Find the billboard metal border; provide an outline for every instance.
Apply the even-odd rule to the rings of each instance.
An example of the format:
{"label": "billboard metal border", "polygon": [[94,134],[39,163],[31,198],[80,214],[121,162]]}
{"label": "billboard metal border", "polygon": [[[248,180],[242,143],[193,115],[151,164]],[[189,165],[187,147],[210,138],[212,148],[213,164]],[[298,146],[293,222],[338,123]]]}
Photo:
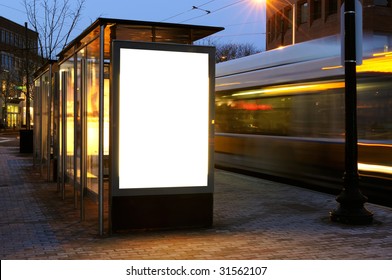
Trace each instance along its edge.
{"label": "billboard metal border", "polygon": [[[110,118],[110,155],[111,159],[110,166],[110,197],[125,196],[165,195],[182,194],[213,193],[214,185],[214,161],[213,157],[214,153],[214,108],[215,104],[214,100],[215,84],[215,48],[207,46],[172,44],[165,43],[137,42],[131,41],[113,40],[112,45],[111,77]],[[183,187],[148,188],[120,189],[119,184],[119,124],[120,120],[119,118],[120,78],[121,57],[120,52],[121,49],[135,49],[159,51],[182,52],[205,53],[209,55],[208,59],[209,85],[209,106],[208,157],[208,171],[207,186]]]}

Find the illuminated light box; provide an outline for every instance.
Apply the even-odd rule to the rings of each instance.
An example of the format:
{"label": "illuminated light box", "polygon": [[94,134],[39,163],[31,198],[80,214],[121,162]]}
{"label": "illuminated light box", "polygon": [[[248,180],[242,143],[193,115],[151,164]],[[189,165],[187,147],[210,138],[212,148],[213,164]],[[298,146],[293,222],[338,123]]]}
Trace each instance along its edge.
{"label": "illuminated light box", "polygon": [[119,189],[137,188],[184,187],[207,186],[208,172],[209,104],[209,97],[208,54],[200,53],[130,49],[120,49],[121,63],[120,69],[119,140]]}
{"label": "illuminated light box", "polygon": [[[121,200],[121,209],[126,209],[129,202],[133,212],[142,199],[144,205],[140,208],[148,207],[149,201],[155,205],[160,198],[159,205],[165,205],[165,201],[178,206],[179,212],[183,203],[190,205],[189,198],[193,201],[206,194],[212,205],[213,179],[213,136],[214,86],[215,72],[214,55],[215,51],[214,47],[123,41],[114,41],[112,46],[111,137],[111,193],[113,197],[130,197],[121,199],[112,199],[112,208],[117,209],[115,202]],[[163,209],[157,209],[158,213]]]}

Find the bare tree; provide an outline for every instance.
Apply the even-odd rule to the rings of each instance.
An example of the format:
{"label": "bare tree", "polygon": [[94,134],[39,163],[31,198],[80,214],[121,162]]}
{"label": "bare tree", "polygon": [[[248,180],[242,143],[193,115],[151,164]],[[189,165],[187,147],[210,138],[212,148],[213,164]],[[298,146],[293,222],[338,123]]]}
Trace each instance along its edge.
{"label": "bare tree", "polygon": [[217,41],[209,38],[198,43],[202,45],[206,45],[215,46],[216,48],[215,62],[217,63],[234,59],[250,55],[261,52],[255,48],[253,44],[249,43],[220,43]]}
{"label": "bare tree", "polygon": [[[84,7],[85,0],[23,0],[28,20],[34,31],[38,33],[38,52],[42,65],[47,61],[55,58],[56,54],[60,51],[67,45],[73,30],[75,29],[80,19],[82,10]],[[31,83],[31,79],[33,71],[30,71],[30,61],[27,54],[25,58],[26,102],[26,128],[30,130],[30,101],[32,97],[29,90]],[[26,44],[26,53],[32,49]]]}
{"label": "bare tree", "polygon": [[68,43],[72,32],[75,28],[80,20],[82,11],[86,0],[23,0],[29,22],[32,27],[39,35],[38,43],[39,47],[39,52],[43,63],[51,59],[55,59],[56,54],[64,48]]}
{"label": "bare tree", "polygon": [[260,52],[252,45],[254,44],[246,43],[237,44],[231,43],[227,43],[229,44],[221,44],[216,46],[216,63],[217,63],[247,56]]}

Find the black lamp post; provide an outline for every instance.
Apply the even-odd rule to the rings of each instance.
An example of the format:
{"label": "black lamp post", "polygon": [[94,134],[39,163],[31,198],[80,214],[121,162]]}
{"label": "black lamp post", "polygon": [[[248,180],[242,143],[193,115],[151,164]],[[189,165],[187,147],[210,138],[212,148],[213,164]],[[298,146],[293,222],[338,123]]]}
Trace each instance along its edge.
{"label": "black lamp post", "polygon": [[345,0],[344,21],[344,47],[345,84],[345,160],[345,171],[342,191],[336,199],[339,204],[338,208],[334,210],[329,214],[332,221],[350,224],[371,224],[374,215],[363,206],[368,199],[359,191],[358,158],[357,131],[357,95],[356,72],[356,36],[355,27],[356,23],[355,14],[355,0]]}

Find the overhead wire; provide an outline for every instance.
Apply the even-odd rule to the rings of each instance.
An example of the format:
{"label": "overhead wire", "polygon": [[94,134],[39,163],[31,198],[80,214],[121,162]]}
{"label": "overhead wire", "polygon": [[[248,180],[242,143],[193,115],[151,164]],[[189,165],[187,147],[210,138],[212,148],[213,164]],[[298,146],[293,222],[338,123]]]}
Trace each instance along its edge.
{"label": "overhead wire", "polygon": [[0,6],[2,6],[9,9],[14,10],[18,12],[25,13],[25,11],[12,7],[4,4],[0,4]]}
{"label": "overhead wire", "polygon": [[[182,23],[196,19],[207,15],[212,14],[217,12],[235,5],[245,1],[248,1],[246,0],[240,0],[233,3],[228,4],[212,11],[208,10],[203,10],[207,13],[202,15],[201,15],[190,18],[180,22]],[[264,35],[267,33],[263,32],[254,32],[252,33],[247,33],[227,34],[226,35],[216,34],[212,35],[212,37],[217,37],[221,38],[226,37],[230,37],[247,36]],[[249,22],[234,24],[227,25],[227,27],[237,26],[241,25],[258,23],[254,21],[253,22]],[[208,1],[207,3],[203,4],[203,6],[209,3]],[[202,5],[198,6],[201,7]],[[202,10],[204,9],[199,9]]]}
{"label": "overhead wire", "polygon": [[[160,21],[162,22],[166,21],[170,19],[174,18],[187,13],[196,9],[203,10],[201,11],[206,11],[208,10],[200,9],[200,7],[202,7],[212,2],[217,1],[215,0],[211,0],[207,2],[199,5],[197,6],[192,6],[192,8],[183,12],[181,12],[175,15],[169,17],[162,20]],[[210,12],[209,10],[208,12]]]}
{"label": "overhead wire", "polygon": [[219,11],[227,8],[240,3],[245,1],[247,0],[241,0],[237,1],[233,3],[229,4],[217,9],[212,11],[208,11],[210,12],[202,15],[196,16],[180,22],[181,23],[187,22],[201,17],[215,13]]}
{"label": "overhead wire", "polygon": [[212,2],[217,1],[215,0],[211,0],[203,4],[198,5],[198,7],[202,7]]}
{"label": "overhead wire", "polygon": [[[169,17],[162,20],[160,21],[163,22],[190,12],[194,10],[200,10],[205,12],[205,14],[193,17],[188,19],[181,22],[182,23],[193,20],[194,19],[205,16],[209,14],[215,13],[219,11],[245,1],[247,0],[240,0],[217,9],[212,11],[211,10],[201,9],[201,7],[205,6],[211,3],[217,1],[215,0],[211,0],[196,6],[192,6],[192,8]],[[4,4],[0,4],[0,6],[17,11],[18,12],[25,13],[27,12]],[[227,25],[227,27],[246,24],[251,24],[251,22],[247,23],[242,23]]]}
{"label": "overhead wire", "polygon": [[[199,18],[216,13],[224,9],[231,7],[247,0],[240,0],[223,6],[214,10],[207,9],[201,8],[211,3],[217,1],[215,0],[211,0],[206,2],[199,5],[195,5],[193,6],[189,9],[169,17],[162,20],[161,19],[161,23],[188,13],[195,10],[199,10],[204,12],[204,14],[192,17],[182,21],[179,23],[183,23]],[[245,33],[247,34],[241,33],[243,34],[220,35],[216,37],[229,37],[240,36],[255,35],[266,34],[264,33]],[[23,13],[25,13],[25,11],[3,4],[0,4],[0,6],[17,11]],[[227,25],[227,27],[237,26],[241,25],[257,23],[255,22],[246,22],[244,23],[240,23]]]}
{"label": "overhead wire", "polygon": [[177,14],[169,17],[162,20],[160,21],[163,22],[164,22],[171,19],[179,16],[189,12],[193,10],[193,8],[192,8],[188,10]]}
{"label": "overhead wire", "polygon": [[200,8],[203,7],[211,3],[217,1],[215,0],[211,0],[199,5],[193,5],[192,8],[169,17],[162,20],[160,21],[163,22],[169,20],[188,13],[195,10],[199,10],[205,12],[204,14],[192,17],[188,19],[181,21],[180,23],[188,22],[189,21],[215,13],[219,11],[227,8],[245,1],[248,1],[246,0],[240,0],[233,3],[231,3],[212,11],[210,10]]}

